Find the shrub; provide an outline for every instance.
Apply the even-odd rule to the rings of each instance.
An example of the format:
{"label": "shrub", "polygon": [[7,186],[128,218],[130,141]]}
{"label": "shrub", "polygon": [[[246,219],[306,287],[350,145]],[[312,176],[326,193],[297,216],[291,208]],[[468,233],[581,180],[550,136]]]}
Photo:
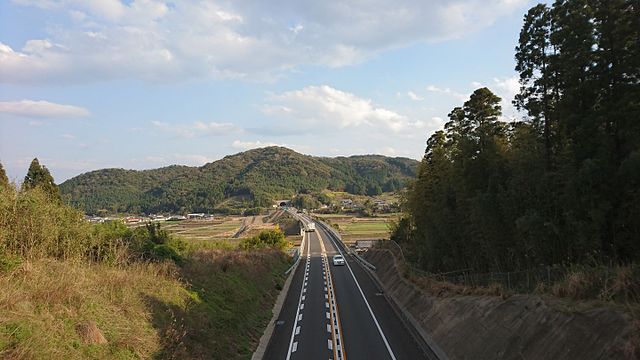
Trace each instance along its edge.
{"label": "shrub", "polygon": [[253,237],[244,239],[240,241],[239,248],[244,250],[270,248],[285,249],[288,245],[288,244],[282,231],[277,225],[274,229],[270,230],[264,230],[259,234]]}
{"label": "shrub", "polygon": [[50,195],[37,187],[36,188],[18,192],[15,188],[0,192],[0,253],[16,255],[26,258],[53,257],[64,259],[86,257],[95,244],[95,239],[91,234],[91,226],[85,221],[82,213],[57,201],[52,201]]}

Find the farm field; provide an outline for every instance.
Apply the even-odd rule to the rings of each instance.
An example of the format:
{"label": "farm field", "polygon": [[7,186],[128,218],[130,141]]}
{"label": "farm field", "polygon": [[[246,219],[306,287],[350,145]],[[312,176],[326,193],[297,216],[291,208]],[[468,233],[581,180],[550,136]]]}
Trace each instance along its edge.
{"label": "farm field", "polygon": [[389,222],[393,219],[395,214],[390,214],[389,216],[371,217],[358,217],[340,214],[317,214],[317,216],[332,225],[337,225],[344,242],[354,242],[358,240],[381,239],[387,239],[390,234]]}
{"label": "farm field", "polygon": [[187,220],[176,222],[166,222],[162,224],[162,228],[170,232],[170,233],[184,238],[198,240],[215,240],[232,238],[240,228],[242,224],[242,217],[229,217],[210,221],[196,220]]}

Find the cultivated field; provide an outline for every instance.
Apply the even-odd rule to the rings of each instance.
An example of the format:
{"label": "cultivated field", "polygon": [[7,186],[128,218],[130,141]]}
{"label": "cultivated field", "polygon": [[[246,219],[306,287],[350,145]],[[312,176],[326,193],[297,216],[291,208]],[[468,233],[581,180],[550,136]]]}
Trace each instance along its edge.
{"label": "cultivated field", "polygon": [[317,216],[333,226],[338,228],[341,235],[345,242],[353,242],[357,240],[382,239],[388,239],[390,232],[389,222],[396,218],[397,214],[391,214],[387,216],[371,217],[360,217],[337,214],[318,214]]}
{"label": "cultivated field", "polygon": [[210,221],[198,220],[187,220],[175,222],[166,222],[162,224],[162,228],[168,231],[172,234],[188,239],[199,240],[216,240],[232,238],[238,231],[242,225],[243,217],[225,217],[215,219]]}

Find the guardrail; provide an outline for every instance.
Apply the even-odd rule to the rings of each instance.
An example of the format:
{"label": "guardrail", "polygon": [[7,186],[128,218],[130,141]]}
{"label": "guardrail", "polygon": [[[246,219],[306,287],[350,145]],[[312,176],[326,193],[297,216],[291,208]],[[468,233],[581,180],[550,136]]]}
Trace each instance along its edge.
{"label": "guardrail", "polygon": [[358,261],[364,266],[371,270],[375,271],[376,269],[375,265],[372,264],[367,261],[349,247],[342,241],[341,237],[337,231],[324,222],[318,218],[314,217],[315,222],[323,228],[328,234],[334,238],[347,253],[353,257]]}

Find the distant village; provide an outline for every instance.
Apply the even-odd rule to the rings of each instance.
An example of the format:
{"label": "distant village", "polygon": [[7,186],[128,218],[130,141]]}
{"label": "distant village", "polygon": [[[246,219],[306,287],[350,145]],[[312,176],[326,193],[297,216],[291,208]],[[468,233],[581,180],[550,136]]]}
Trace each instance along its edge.
{"label": "distant village", "polygon": [[191,219],[204,220],[213,220],[214,216],[215,215],[202,213],[191,213],[184,215],[158,215],[152,214],[145,216],[128,216],[124,217],[110,216],[105,217],[97,216],[85,216],[86,220],[93,223],[100,223],[114,221],[121,221],[128,225],[133,225],[141,223],[172,221],[179,221]]}
{"label": "distant village", "polygon": [[[218,215],[206,213],[190,213],[186,214],[171,214],[167,215],[161,214],[136,215],[126,216],[108,216],[86,215],[86,220],[92,223],[101,223],[113,221],[121,221],[127,225],[133,225],[154,222],[193,220],[204,220],[202,221],[213,220]],[[332,206],[322,205],[317,209],[310,209],[322,213],[332,213],[336,212],[353,213],[361,212],[366,209],[372,210],[378,213],[385,213],[399,211],[398,204],[379,199],[376,199],[366,203],[361,203],[348,198],[338,199],[336,204]],[[271,207],[275,208],[280,207],[285,207],[289,205],[289,200],[279,200]]]}

